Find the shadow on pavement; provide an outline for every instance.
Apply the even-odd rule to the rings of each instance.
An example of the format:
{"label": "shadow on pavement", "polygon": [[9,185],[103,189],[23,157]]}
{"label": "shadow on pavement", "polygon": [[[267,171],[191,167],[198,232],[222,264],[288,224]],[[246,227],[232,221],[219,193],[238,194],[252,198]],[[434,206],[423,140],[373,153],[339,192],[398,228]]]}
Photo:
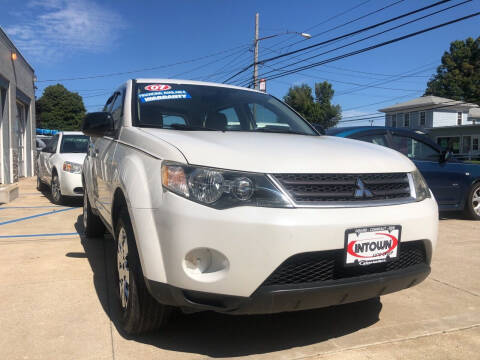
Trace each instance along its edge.
{"label": "shadow on pavement", "polygon": [[439,220],[449,220],[451,219],[468,221],[472,221],[464,212],[460,211],[441,211],[443,212],[439,212]]}
{"label": "shadow on pavement", "polygon": [[[176,313],[166,327],[159,332],[133,337],[124,334],[119,323],[119,309],[113,285],[113,270],[114,248],[111,236],[103,238],[87,239],[82,236],[82,243],[86,256],[93,271],[93,281],[100,302],[120,335],[127,339],[144,343],[168,350],[200,354],[212,357],[231,357],[265,353],[314,344],[351,333],[370,326],[378,322],[382,304],[378,299],[314,310],[268,315],[224,315],[212,312],[204,312],[187,315]],[[75,225],[77,232],[83,233],[82,216],[80,214]]]}
{"label": "shadow on pavement", "polygon": [[[65,206],[78,207],[83,206],[83,197],[64,197],[63,203],[60,205]],[[47,189],[41,191],[37,189],[37,191],[43,195],[46,198],[53,204],[54,204],[51,194],[50,190],[47,186]]]}

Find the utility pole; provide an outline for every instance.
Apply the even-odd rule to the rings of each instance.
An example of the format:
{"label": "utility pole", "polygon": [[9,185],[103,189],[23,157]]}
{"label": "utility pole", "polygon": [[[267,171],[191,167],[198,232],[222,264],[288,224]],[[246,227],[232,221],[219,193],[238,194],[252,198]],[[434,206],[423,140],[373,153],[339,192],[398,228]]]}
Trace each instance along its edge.
{"label": "utility pole", "polygon": [[253,83],[254,89],[258,89],[258,52],[259,32],[259,13],[256,13],[255,18],[255,29],[254,50],[254,57],[253,78]]}

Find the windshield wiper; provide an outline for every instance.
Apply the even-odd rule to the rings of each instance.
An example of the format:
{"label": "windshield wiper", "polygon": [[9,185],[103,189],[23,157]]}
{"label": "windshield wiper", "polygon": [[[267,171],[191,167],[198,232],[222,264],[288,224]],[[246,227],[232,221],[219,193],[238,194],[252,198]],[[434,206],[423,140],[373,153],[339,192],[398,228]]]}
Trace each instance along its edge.
{"label": "windshield wiper", "polygon": [[195,131],[199,130],[200,131],[221,131],[223,130],[211,128],[201,126],[197,126],[181,124],[171,124],[169,127],[176,130]]}

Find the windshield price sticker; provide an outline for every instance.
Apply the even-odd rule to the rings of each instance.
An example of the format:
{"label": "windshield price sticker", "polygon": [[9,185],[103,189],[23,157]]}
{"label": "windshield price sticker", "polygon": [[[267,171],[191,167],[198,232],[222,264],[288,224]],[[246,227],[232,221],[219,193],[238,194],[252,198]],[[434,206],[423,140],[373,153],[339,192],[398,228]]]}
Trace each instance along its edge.
{"label": "windshield price sticker", "polygon": [[183,99],[190,99],[191,97],[189,93],[185,90],[166,90],[164,91],[159,91],[148,93],[142,93],[138,95],[139,98],[142,103],[146,103],[154,101],[168,100]]}
{"label": "windshield price sticker", "polygon": [[378,263],[382,263],[395,260],[398,256],[398,246],[400,242],[401,230],[401,226],[397,225],[389,225],[387,226],[382,226],[351,229],[346,231],[345,240],[345,249],[346,253],[345,262],[346,266],[353,265],[359,265],[363,266]]}
{"label": "windshield price sticker", "polygon": [[162,84],[152,84],[144,87],[145,90],[150,91],[161,91],[170,90],[171,88],[171,86],[170,85]]}

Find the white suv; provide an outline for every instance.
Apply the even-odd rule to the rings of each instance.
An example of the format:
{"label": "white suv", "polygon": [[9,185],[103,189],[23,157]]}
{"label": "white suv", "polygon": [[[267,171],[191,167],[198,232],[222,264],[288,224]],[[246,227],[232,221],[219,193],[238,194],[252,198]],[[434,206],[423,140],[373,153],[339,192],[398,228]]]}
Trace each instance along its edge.
{"label": "white suv", "polygon": [[187,311],[210,310],[231,314],[259,314],[316,308],[368,299],[416,285],[428,277],[433,250],[437,241],[438,213],[436,202],[414,164],[400,153],[387,148],[354,140],[323,136],[288,106],[272,96],[248,89],[218,84],[166,79],[138,79],[127,81],[109,98],[103,112],[87,114],[82,129],[91,139],[83,170],[85,193],[83,218],[86,236],[101,236],[105,229],[112,233],[116,242],[115,277],[123,327],[127,333],[143,332],[162,325],[173,306]]}

